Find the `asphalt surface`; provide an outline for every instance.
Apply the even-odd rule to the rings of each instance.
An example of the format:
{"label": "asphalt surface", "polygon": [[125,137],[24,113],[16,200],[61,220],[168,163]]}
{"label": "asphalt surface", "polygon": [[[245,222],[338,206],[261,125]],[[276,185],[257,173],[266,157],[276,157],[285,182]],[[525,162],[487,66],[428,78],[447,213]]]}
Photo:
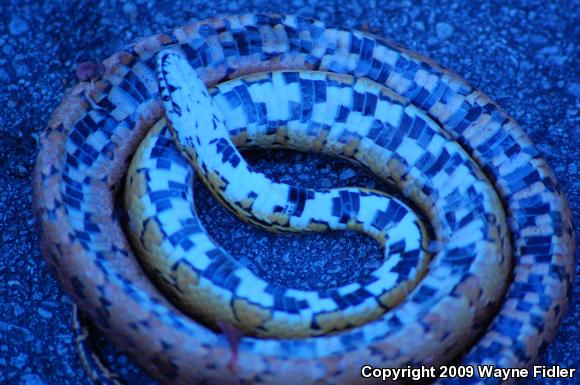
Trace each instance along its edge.
{"label": "asphalt surface", "polygon": [[[504,1],[485,2],[411,1],[387,2],[348,0],[309,2],[305,0],[232,1],[218,0],[209,5],[200,1],[173,1],[165,3],[143,0],[130,3],[87,1],[4,1],[0,2],[0,214],[0,383],[30,385],[57,384],[90,384],[77,359],[70,326],[71,305],[40,254],[31,209],[31,176],[36,153],[36,141],[67,86],[75,82],[75,63],[87,60],[102,60],[135,38],[163,31],[191,21],[218,15],[258,11],[273,11],[314,17],[335,25],[364,29],[389,37],[436,60],[464,77],[497,101],[518,120],[544,154],[569,198],[576,222],[580,224],[580,117],[580,71],[578,62],[580,39],[580,5],[578,1],[520,1],[514,4]],[[300,287],[318,287],[346,282],[369,271],[379,263],[380,248],[365,237],[350,233],[284,237],[280,238],[242,224],[214,202],[205,189],[200,186],[196,196],[205,225],[224,247],[268,279]],[[287,152],[250,154],[251,163],[267,174],[286,182],[315,187],[362,185],[381,188],[381,184],[370,175],[345,163],[323,157]],[[575,301],[555,340],[542,357],[542,363],[580,369],[580,305]],[[133,384],[155,383],[104,340],[103,348],[113,367]],[[551,384],[572,384],[574,380],[559,379],[544,381]],[[580,285],[577,278],[573,296],[580,299]],[[574,382],[580,384],[580,374]]]}

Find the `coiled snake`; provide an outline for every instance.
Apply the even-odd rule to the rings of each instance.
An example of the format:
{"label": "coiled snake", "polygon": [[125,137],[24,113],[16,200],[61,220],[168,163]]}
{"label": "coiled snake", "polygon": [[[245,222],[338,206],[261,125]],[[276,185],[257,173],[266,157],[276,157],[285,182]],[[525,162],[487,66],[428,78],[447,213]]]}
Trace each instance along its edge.
{"label": "coiled snake", "polygon": [[[79,84],[67,94],[43,134],[34,179],[35,214],[38,220],[43,252],[63,285],[102,332],[129,353],[154,376],[167,384],[231,384],[233,374],[241,384],[352,384],[373,382],[361,379],[360,366],[369,364],[378,367],[446,364],[458,355],[462,364],[493,364],[501,367],[524,367],[533,363],[541,349],[550,342],[568,305],[575,243],[569,207],[547,165],[519,126],[486,96],[441,66],[385,39],[365,33],[326,26],[321,22],[292,16],[256,14],[212,19],[140,40],[105,61],[106,74],[92,82]],[[225,252],[199,236],[204,230],[173,203],[191,197],[191,171],[172,143],[156,78],[156,53],[176,45],[208,87],[251,73],[255,75],[219,85],[212,92],[215,102],[224,111],[224,122],[236,146],[283,146],[347,157],[397,185],[406,197],[421,209],[435,232],[429,245],[424,237],[412,248],[414,235],[422,233],[421,224],[399,232],[391,219],[412,214],[396,199],[382,207],[377,202],[366,223],[355,216],[364,210],[358,202],[374,199],[373,192],[332,189],[327,193],[286,186],[286,206],[258,200],[266,193],[225,177],[243,161],[228,143],[217,144],[213,152],[220,154],[212,175],[210,161],[201,161],[209,169],[207,183],[216,193],[235,198],[229,208],[259,223],[263,218],[246,214],[271,206],[269,219],[280,230],[289,230],[305,216],[304,224],[314,230],[347,226],[375,232],[375,237],[386,245],[384,266],[362,282],[320,292],[300,292],[269,285],[229,260]],[[115,196],[138,144],[147,136],[134,160],[128,193],[136,186],[127,207],[148,199],[149,222],[130,220],[129,228],[141,223],[141,233],[132,233],[135,248],[141,240],[178,252],[158,280],[168,298],[142,272],[114,209]],[[202,305],[214,305],[219,297],[233,309],[229,314],[207,315],[243,329],[236,321],[249,319],[251,325],[233,349],[226,335],[187,316],[169,300],[186,296],[193,284],[217,283],[218,289],[201,296]],[[304,209],[313,196],[326,194],[338,227]],[[312,309],[306,324],[312,331],[303,335],[303,324],[280,339],[259,337],[292,324],[302,309]],[[172,206],[184,216],[179,228],[163,228],[163,212]],[[183,134],[191,159],[212,144],[212,140],[195,148],[196,134]],[[162,92],[179,92],[179,85],[168,80]],[[432,259],[425,273],[419,255]],[[155,162],[141,172],[135,162]],[[270,319],[282,319],[282,326],[271,326]],[[187,250],[205,251],[186,258]],[[233,352],[236,355],[235,370],[229,364]],[[211,119],[200,118],[202,123],[214,125]]]}

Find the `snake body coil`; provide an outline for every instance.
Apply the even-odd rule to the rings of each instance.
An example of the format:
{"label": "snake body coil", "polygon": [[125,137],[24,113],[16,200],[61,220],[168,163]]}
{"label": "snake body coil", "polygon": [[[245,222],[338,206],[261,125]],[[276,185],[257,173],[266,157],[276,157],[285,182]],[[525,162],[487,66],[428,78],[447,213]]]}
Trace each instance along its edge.
{"label": "snake body coil", "polygon": [[[221,109],[217,107],[183,54],[171,51],[159,54],[160,87],[167,115],[182,151],[218,198],[243,218],[270,230],[283,231],[322,231],[326,229],[358,229],[377,239],[385,247],[385,260],[380,268],[361,282],[321,291],[288,289],[279,285],[271,285],[234,260],[209,237],[196,215],[189,207],[193,200],[191,196],[192,174],[179,155],[172,153],[169,139],[164,135],[153,138],[158,129],[152,130],[135,155],[130,169],[125,198],[130,220],[129,231],[151,271],[161,272],[160,283],[179,299],[180,306],[198,319],[206,315],[209,320],[227,322],[247,334],[277,337],[294,337],[324,334],[364,323],[398,304],[425,273],[428,261],[425,227],[405,204],[380,192],[367,189],[345,188],[317,191],[274,182],[249,167],[230,139]],[[285,145],[279,133],[267,135],[268,128],[296,128],[284,108],[288,101],[276,96],[289,92],[282,79],[294,78],[319,82],[326,93],[326,74],[286,72],[274,74],[275,82],[268,82],[268,74],[261,74],[235,111],[227,110],[229,119],[237,119],[241,125],[232,130],[247,138],[245,145],[278,137],[277,146]],[[241,122],[238,111],[256,109],[250,102],[256,98],[264,98],[262,124],[258,127],[251,127]],[[321,135],[320,130],[310,130],[310,138],[299,128],[294,135],[288,132],[288,146],[300,147],[297,143],[312,143],[312,139]],[[234,93],[243,88],[238,81],[226,85]],[[324,147],[329,148],[339,144],[328,137]],[[270,94],[264,96],[263,87],[272,87]],[[335,106],[343,108],[337,99]],[[328,116],[334,112],[330,107]]]}
{"label": "snake body coil", "polygon": [[[235,376],[244,384],[351,384],[361,382],[360,366],[367,364],[380,367],[446,363],[460,353],[462,364],[490,363],[502,367],[523,367],[532,364],[541,348],[550,341],[566,309],[573,275],[574,240],[569,208],[550,170],[518,125],[491,100],[448,71],[422,57],[392,43],[361,32],[326,27],[323,23],[291,16],[249,15],[200,22],[137,42],[106,61],[107,73],[90,87],[82,83],[70,92],[53,116],[41,142],[34,183],[35,203],[43,250],[65,288],[100,329],[156,377],[168,383],[226,384],[232,380],[228,367],[231,349],[227,337],[195,322],[172,305],[142,273],[114,211],[114,193],[139,142],[154,127],[141,147],[164,155],[171,164],[184,170],[181,186],[191,179],[167,133],[155,73],[155,56],[162,48],[178,45],[207,86],[254,72],[286,70],[285,86],[303,98],[296,116],[274,125],[272,115],[259,113],[260,92],[251,91],[261,81],[267,85],[285,74],[259,75],[219,86],[213,94],[224,109],[237,105],[228,95],[228,87],[242,86],[248,91],[239,105],[256,108],[242,115],[257,120],[226,125],[237,145],[282,145],[350,157],[395,182],[425,211],[441,244],[424,279],[398,306],[364,325],[323,336],[295,339],[266,339],[244,336],[236,347],[237,357]],[[327,90],[342,89],[353,97],[337,109],[355,117],[360,125],[347,127],[339,114],[318,114],[335,120],[300,128],[291,121],[302,121],[317,80]],[[356,91],[367,83],[346,77],[300,73],[303,69],[328,71],[367,78],[391,90],[368,84],[362,102]],[[396,111],[380,120],[380,108],[371,112],[373,103],[387,105]],[[267,131],[280,126],[288,131]],[[325,135],[326,143],[314,140]],[[510,271],[510,254],[515,259]]]}

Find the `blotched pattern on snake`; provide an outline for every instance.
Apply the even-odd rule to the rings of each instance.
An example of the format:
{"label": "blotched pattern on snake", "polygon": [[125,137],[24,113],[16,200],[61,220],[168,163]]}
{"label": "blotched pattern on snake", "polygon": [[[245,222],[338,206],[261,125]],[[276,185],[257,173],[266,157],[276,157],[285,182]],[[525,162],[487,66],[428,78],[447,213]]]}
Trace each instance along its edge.
{"label": "blotched pattern on snake", "polygon": [[[252,14],[214,19],[141,40],[105,61],[106,74],[91,84],[81,83],[68,93],[43,135],[34,180],[35,206],[44,254],[75,301],[108,337],[128,351],[156,377],[167,383],[229,383],[234,375],[243,384],[350,384],[360,382],[360,365],[389,366],[445,363],[459,354],[464,364],[491,363],[507,368],[531,365],[541,348],[550,341],[566,309],[573,273],[574,240],[569,209],[552,173],[520,127],[490,99],[442,67],[391,42],[361,32],[328,27],[321,22],[290,16]],[[235,199],[229,208],[244,215],[249,209],[272,208],[268,219],[281,231],[299,223],[314,230],[357,225],[384,243],[386,258],[382,267],[365,281],[333,290],[306,292],[275,288],[232,262],[222,250],[205,238],[194,216],[185,218],[181,233],[159,232],[164,213],[177,197],[191,197],[191,170],[172,143],[155,73],[157,52],[176,46],[208,87],[220,83],[210,94],[224,114],[223,122],[236,146],[282,146],[337,155],[357,161],[400,188],[404,195],[423,211],[435,233],[432,242],[412,236],[424,232],[404,203],[371,191],[342,189],[320,192],[280,184],[271,202],[257,186],[241,191],[236,176],[243,161],[229,143],[214,141],[218,172],[208,173],[207,183],[216,191]],[[131,182],[154,209],[138,237],[174,250],[161,286],[172,291],[171,298],[185,294],[195,281],[221,283],[218,290],[200,295],[202,303],[218,298],[233,299],[230,311],[217,318],[232,324],[243,318],[252,323],[236,346],[235,370],[228,370],[232,349],[226,336],[186,316],[172,304],[142,272],[114,210],[114,195],[136,148],[146,135],[137,158],[151,166]],[[276,317],[291,325],[303,309],[309,309],[309,337],[296,329],[282,339],[260,338],[266,331],[284,329],[269,322]],[[307,207],[309,199],[326,199],[336,224]],[[400,215],[417,231],[390,234],[391,220]],[[183,135],[191,140],[190,157],[196,158],[195,135]],[[365,214],[362,203],[377,199],[373,210]],[[194,262],[184,257],[188,249],[200,251]],[[156,185],[150,173],[166,178],[163,186]],[[354,314],[365,314],[362,326]],[[250,169],[243,168],[253,178],[260,177]],[[362,212],[371,222],[358,220]],[[425,273],[424,259],[432,259]],[[135,198],[128,204],[141,205]]]}

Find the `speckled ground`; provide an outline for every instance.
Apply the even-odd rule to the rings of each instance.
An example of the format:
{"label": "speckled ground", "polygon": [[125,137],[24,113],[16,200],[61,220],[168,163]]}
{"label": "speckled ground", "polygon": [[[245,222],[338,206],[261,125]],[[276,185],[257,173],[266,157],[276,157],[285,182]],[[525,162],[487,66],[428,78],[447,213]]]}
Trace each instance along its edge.
{"label": "speckled ground", "polygon": [[[36,152],[36,139],[61,98],[66,85],[74,82],[75,63],[87,60],[101,60],[134,38],[148,35],[194,20],[216,15],[258,11],[275,11],[315,17],[334,24],[363,29],[392,38],[431,57],[460,74],[494,98],[522,124],[554,169],[571,202],[576,223],[580,223],[580,117],[580,71],[578,62],[580,39],[580,3],[570,0],[548,2],[522,0],[513,5],[505,1],[480,2],[410,1],[388,2],[345,0],[310,2],[303,0],[231,1],[217,0],[209,7],[200,1],[172,1],[165,4],[149,0],[138,0],[131,3],[87,1],[34,1],[1,0],[0,5],[0,161],[0,383],[30,385],[55,384],[89,384],[76,356],[70,328],[70,302],[49,270],[40,254],[31,211],[31,175]],[[223,246],[265,277],[301,287],[316,287],[344,282],[377,266],[380,248],[364,236],[346,233],[284,237],[268,234],[241,223],[214,202],[201,186],[196,198],[207,227]],[[316,187],[347,185],[381,186],[371,176],[347,164],[321,157],[285,152],[251,154],[250,160],[258,169],[283,181]],[[542,358],[544,364],[580,368],[580,304],[575,301],[556,339]],[[155,383],[104,341],[103,346],[116,369],[134,384]],[[550,384],[580,384],[580,374],[574,380],[551,380]],[[580,285],[577,279],[574,297],[580,299]]]}

